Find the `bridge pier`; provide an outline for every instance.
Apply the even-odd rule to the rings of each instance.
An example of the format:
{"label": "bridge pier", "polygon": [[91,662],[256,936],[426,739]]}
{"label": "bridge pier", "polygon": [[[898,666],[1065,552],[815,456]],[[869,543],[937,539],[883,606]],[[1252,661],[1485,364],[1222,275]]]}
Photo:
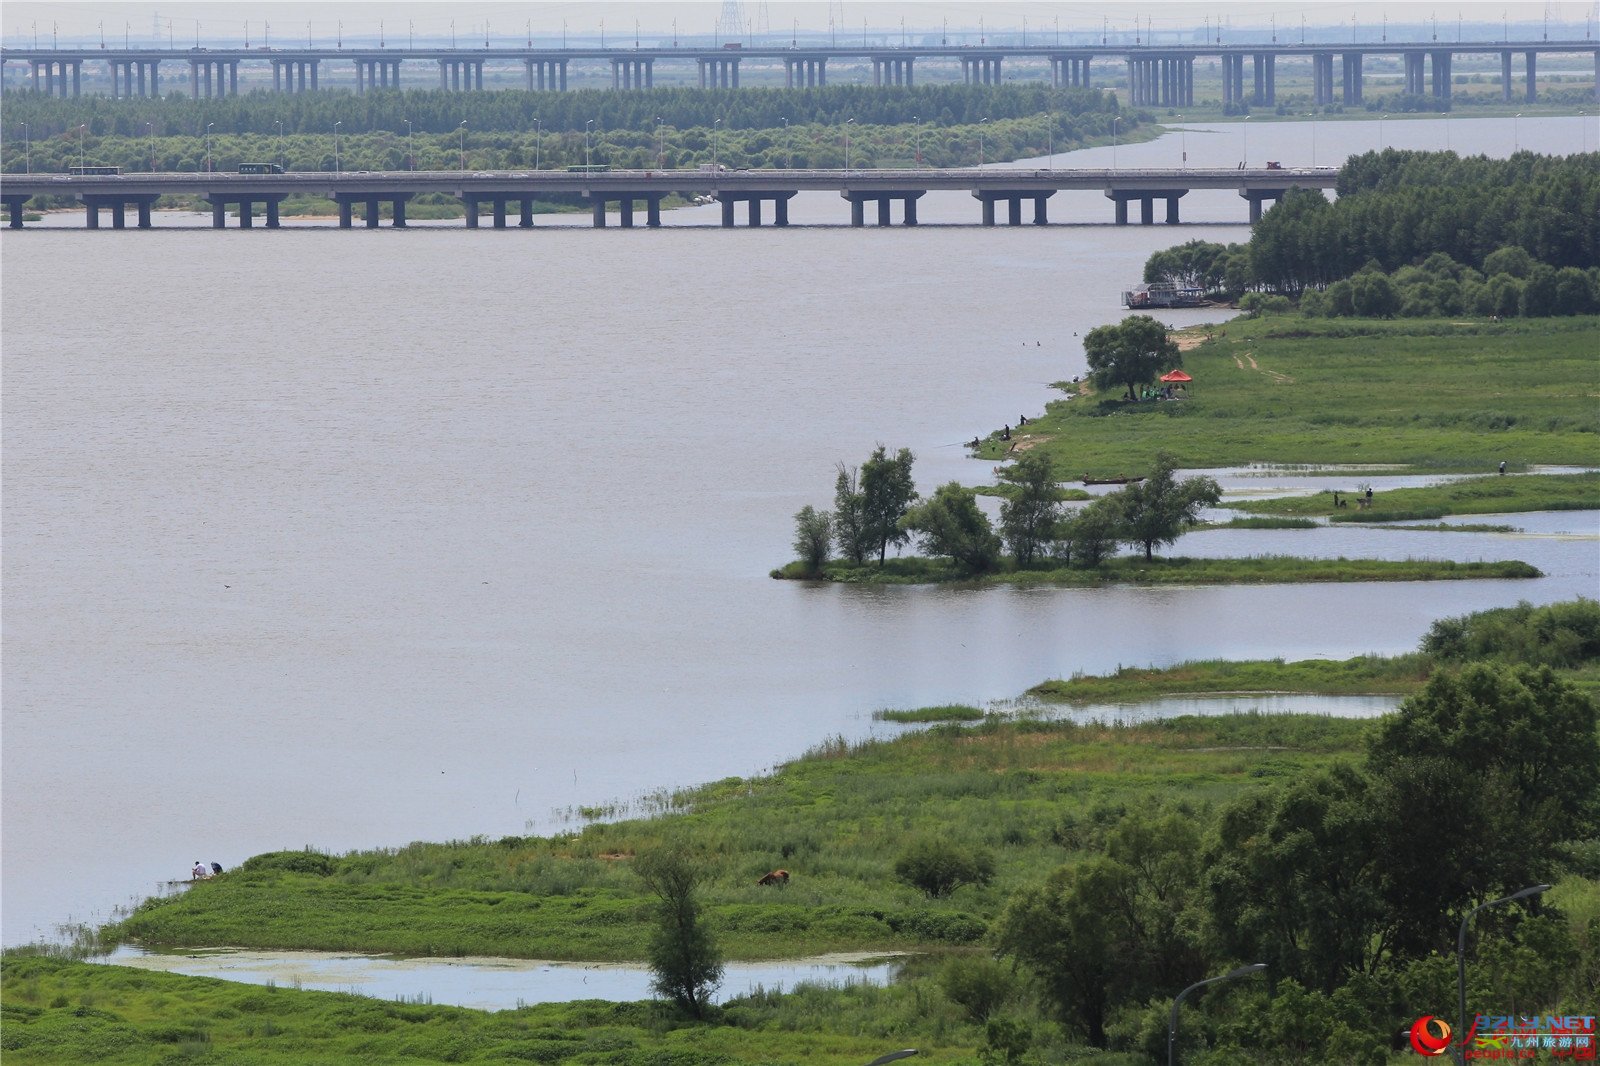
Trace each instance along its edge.
{"label": "bridge pier", "polygon": [[400,88],[399,70],[401,59],[368,59],[355,59],[355,68],[358,94],[378,89]]}
{"label": "bridge pier", "polygon": [[525,59],[525,87],[527,91],[567,91],[568,60],[538,57]]}
{"label": "bridge pier", "polygon": [[858,228],[865,226],[865,204],[869,201],[875,202],[877,209],[877,223],[879,227],[891,226],[892,201],[901,200],[904,206],[903,224],[909,226],[917,225],[916,202],[927,190],[857,191],[841,190],[840,196],[849,201],[851,206],[851,225]]}
{"label": "bridge pier", "polygon": [[700,88],[739,88],[739,59],[719,57],[711,58],[701,57],[696,60],[698,68]]}
{"label": "bridge pier", "polygon": [[826,58],[785,58],[786,89],[818,87],[826,85]]}
{"label": "bridge pier", "polygon": [[[348,229],[353,227],[353,207],[359,203],[363,209],[363,220],[366,228],[376,228],[380,225],[382,201],[390,201],[393,209],[392,228],[405,228],[405,205],[413,193],[401,193],[346,192],[342,191],[333,193],[339,212],[339,227]],[[276,227],[277,203],[268,200],[268,227]],[[472,207],[469,202],[469,225],[476,223],[471,219]],[[282,195],[276,198],[281,201]]]}
{"label": "bridge pier", "polygon": [[1260,221],[1263,212],[1262,203],[1266,200],[1276,202],[1282,198],[1286,190],[1282,188],[1273,189],[1241,189],[1239,195],[1247,200],[1249,207],[1249,222],[1253,225]]}
{"label": "bridge pier", "polygon": [[612,70],[612,88],[632,90],[653,88],[653,59],[643,59],[612,57],[610,61]]}
{"label": "bridge pier", "polygon": [[721,225],[725,228],[733,228],[736,224],[736,205],[742,202],[747,205],[747,221],[749,226],[756,227],[763,225],[762,205],[764,201],[772,201],[774,209],[773,225],[784,227],[789,225],[788,214],[788,201],[798,193],[794,191],[764,191],[752,193],[719,192],[716,197],[721,205]]}
{"label": "bridge pier", "polygon": [[1001,58],[975,57],[961,57],[963,72],[963,79],[966,84],[1001,84]]}
{"label": "bridge pier", "polygon": [[1253,54],[1254,92],[1251,103],[1260,106],[1275,106],[1275,53],[1258,53]]}
{"label": "bridge pier", "polygon": [[[126,227],[126,204],[135,204],[137,211],[137,227],[143,229],[151,228],[151,207],[158,198],[157,194],[114,194],[110,195],[84,194],[79,197],[85,208],[87,228],[98,229],[100,208],[110,207],[112,217],[112,229],[122,229]],[[21,226],[21,213],[14,210],[12,225],[15,229]]]}
{"label": "bridge pier", "polygon": [[1053,55],[1049,57],[1051,70],[1052,87],[1057,88],[1064,86],[1075,87],[1089,87],[1090,83],[1089,72],[1090,58],[1064,55]]}
{"label": "bridge pier", "polygon": [[1343,103],[1347,105],[1360,104],[1363,99],[1362,73],[1363,56],[1359,51],[1342,55],[1343,67],[1343,76],[1342,95]]}
{"label": "bridge pier", "polygon": [[1023,224],[1022,211],[1022,201],[1030,199],[1034,202],[1032,225],[1048,225],[1047,200],[1055,191],[1017,190],[974,190],[971,195],[981,202],[981,225],[992,227],[996,224],[995,202],[1006,201],[1008,225],[1019,226]]}
{"label": "bridge pier", "polygon": [[1140,204],[1140,221],[1142,225],[1154,225],[1154,200],[1166,199],[1167,207],[1165,224],[1176,225],[1180,223],[1178,200],[1188,193],[1188,189],[1165,189],[1143,190],[1109,189],[1104,194],[1113,201],[1115,208],[1115,225],[1128,225],[1128,203],[1136,199]]}
{"label": "bridge pier", "polygon": [[1447,101],[1451,99],[1452,91],[1451,78],[1452,54],[1447,50],[1433,51],[1431,56],[1433,81],[1432,94],[1435,98]]}
{"label": "bridge pier", "polygon": [[872,57],[874,80],[874,85],[881,87],[885,85],[908,86],[914,84],[913,73],[913,58],[893,57],[876,57]]}
{"label": "bridge pier", "polygon": [[593,228],[603,228],[607,227],[606,208],[610,202],[619,203],[619,222],[622,227],[631,229],[634,225],[634,203],[639,200],[645,201],[646,227],[659,228],[661,224],[660,201],[667,194],[663,192],[601,192],[587,191],[583,194],[592,201]]}
{"label": "bridge pier", "polygon": [[[30,60],[32,72],[32,89],[47,96],[78,97],[81,92],[82,59],[54,59],[40,60]],[[71,76],[70,95],[68,89],[68,79],[69,71]],[[43,86],[41,91],[41,72],[43,76]]]}
{"label": "bridge pier", "polygon": [[31,199],[31,194],[25,195],[6,194],[3,199],[8,212],[8,224],[11,229],[22,229],[26,203]]}

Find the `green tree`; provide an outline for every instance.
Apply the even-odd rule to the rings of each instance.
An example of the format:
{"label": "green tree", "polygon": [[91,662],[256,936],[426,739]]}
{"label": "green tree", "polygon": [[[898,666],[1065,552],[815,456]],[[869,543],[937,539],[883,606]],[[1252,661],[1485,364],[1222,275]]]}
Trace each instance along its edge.
{"label": "green tree", "polygon": [[995,568],[999,563],[1001,540],[993,531],[988,518],[979,507],[973,490],[953,481],[938,488],[932,498],[906,512],[902,529],[920,534],[920,548],[928,554],[948,557],[971,573],[982,573]]}
{"label": "green tree", "polygon": [[835,508],[832,515],[832,530],[835,542],[841,554],[857,565],[861,565],[871,547],[867,529],[865,496],[859,491],[857,470],[840,463],[837,468],[835,491]]}
{"label": "green tree", "polygon": [[657,899],[656,926],[649,947],[649,961],[654,976],[652,987],[657,993],[668,998],[695,1019],[704,1017],[710,1005],[710,997],[720,983],[724,971],[722,959],[702,916],[696,892],[703,876],[702,867],[681,851],[660,851],[640,855],[634,862],[634,871]]}
{"label": "green tree", "polygon": [[1000,479],[1013,487],[1013,492],[1000,506],[1001,533],[1019,567],[1031,567],[1049,543],[1055,539],[1061,509],[1056,499],[1057,484],[1050,459],[1042,451],[1029,451],[1000,472]]}
{"label": "green tree", "polygon": [[1111,496],[1120,519],[1119,539],[1142,547],[1147,561],[1153,559],[1153,547],[1173,543],[1183,533],[1183,527],[1195,523],[1202,507],[1217,505],[1221,497],[1220,487],[1210,477],[1196,477],[1178,481],[1175,476],[1175,459],[1164,451],[1157,455],[1153,471],[1142,482],[1131,484]]}
{"label": "green tree", "polygon": [[1162,323],[1146,314],[1126,317],[1120,324],[1098,327],[1085,335],[1084,346],[1087,363],[1096,387],[1103,390],[1118,385],[1126,386],[1128,400],[1136,399],[1136,387],[1152,381],[1162,372],[1182,365],[1180,352]]}
{"label": "green tree", "polygon": [[796,531],[794,546],[797,555],[805,566],[807,573],[818,574],[829,557],[832,532],[832,516],[827,512],[818,512],[810,505],[806,505],[795,515]]}
{"label": "green tree", "polygon": [[981,848],[960,846],[944,838],[928,837],[916,841],[896,859],[894,870],[898,879],[916,888],[932,899],[946,896],[963,884],[986,884],[994,876],[995,862],[992,854]]}
{"label": "green tree", "polygon": [[913,454],[904,447],[891,457],[881,443],[860,469],[860,489],[863,499],[864,534],[868,545],[876,549],[882,566],[889,544],[901,545],[909,538],[901,523],[917,494],[912,476]]}

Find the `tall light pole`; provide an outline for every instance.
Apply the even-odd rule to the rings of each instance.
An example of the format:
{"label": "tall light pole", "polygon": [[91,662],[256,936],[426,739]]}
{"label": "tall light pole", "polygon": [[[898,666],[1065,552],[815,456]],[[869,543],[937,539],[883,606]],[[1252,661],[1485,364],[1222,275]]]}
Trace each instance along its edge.
{"label": "tall light pole", "polygon": [[980,119],[979,130],[979,160],[978,165],[980,169],[984,164],[984,126],[989,120],[987,116]]}
{"label": "tall light pole", "polygon": [[1516,113],[1514,117],[1514,153],[1520,150],[1520,123],[1521,113]]}
{"label": "tall light pole", "polygon": [[284,133],[282,120],[276,120],[278,136],[278,145],[279,165],[281,169],[286,169],[284,147]]}
{"label": "tall light pole", "polygon": [[336,121],[333,125],[334,142],[336,170],[336,179],[340,174],[341,167],[340,163],[339,142],[339,131],[342,121]]}
{"label": "tall light pole", "polygon": [[153,121],[147,121],[147,142],[149,147],[150,161],[150,170],[152,173],[156,172],[156,160],[155,145],[153,133]]}
{"label": "tall light pole", "polygon": [[1113,160],[1112,171],[1118,170],[1117,161],[1118,136],[1120,120],[1120,116],[1113,116]]}
{"label": "tall light pole", "polygon": [[[80,160],[79,169],[81,173],[85,165],[85,146],[86,124],[80,124],[79,130],[80,136]],[[210,170],[209,161],[209,136],[210,124],[208,124],[208,171]]]}
{"label": "tall light pole", "polygon": [[918,115],[914,115],[913,120],[915,131],[915,138],[914,165],[920,168],[921,162],[920,140],[921,134],[920,120]]}
{"label": "tall light pole", "polygon": [[1384,123],[1387,117],[1386,114],[1381,114],[1379,122],[1380,136],[1380,153],[1384,150],[1385,146],[1384,129]]}
{"label": "tall light pole", "polygon": [[592,150],[591,133],[594,120],[586,120],[585,131],[586,168],[592,167]]}
{"label": "tall light pole", "polygon": [[1183,125],[1185,117],[1181,114],[1177,116],[1180,123],[1181,157],[1181,162],[1183,170],[1187,168],[1186,131],[1186,126]]}
{"label": "tall light pole", "polygon": [[1174,1000],[1169,1014],[1168,1037],[1168,1066],[1177,1066],[1176,1047],[1178,1031],[1179,1007],[1184,998],[1191,992],[1204,986],[1254,974],[1267,969],[1266,964],[1258,963],[1237,968],[1225,974],[1197,982],[1182,990]]}
{"label": "tall light pole", "polygon": [[[206,144],[205,169],[208,174],[213,172],[213,165],[211,151],[211,131],[214,124],[208,122],[206,128]],[[336,140],[336,159],[337,157],[337,138]]]}
{"label": "tall light pole", "polygon": [[792,134],[789,127],[789,121],[786,116],[782,119],[785,131],[786,149],[786,169],[793,170],[792,155]]}
{"label": "tall light pole", "polygon": [[720,125],[722,120],[718,118],[714,120],[712,144],[713,150],[713,157],[712,162],[714,171],[718,165],[718,134]]}
{"label": "tall light pole", "polygon": [[856,121],[852,118],[847,121],[844,127],[845,157],[845,171],[847,176],[850,171],[850,140],[849,136],[850,132],[849,127]]}
{"label": "tall light pole", "polygon": [[1248,122],[1252,116],[1246,114],[1241,125],[1242,131],[1242,169],[1248,170]]}
{"label": "tall light pole", "polygon": [[414,151],[414,129],[412,120],[406,118],[408,129],[408,169],[412,171],[416,170]]}
{"label": "tall light pole", "polygon": [[1463,917],[1458,934],[1458,953],[1459,1035],[1461,1042],[1457,1057],[1458,1063],[1464,1063],[1468,1036],[1467,1021],[1465,963],[1465,940],[1470,919],[1481,910],[1546,892],[1553,886],[1546,884],[1538,884],[1524,889],[1505,897],[1481,904],[1470,911]]}
{"label": "tall light pole", "polygon": [[542,129],[542,118],[536,117],[535,169],[535,171],[541,169]]}
{"label": "tall light pole", "polygon": [[655,116],[658,152],[657,157],[657,167],[664,170],[664,138],[662,120],[661,116]]}
{"label": "tall light pole", "polygon": [[465,167],[465,157],[464,140],[467,127],[467,121],[464,117],[460,123],[458,128],[459,138],[459,154],[460,170],[464,175]]}
{"label": "tall light pole", "polygon": [[25,173],[31,175],[31,144],[30,139],[29,124],[25,122],[22,125],[24,135],[25,157]]}

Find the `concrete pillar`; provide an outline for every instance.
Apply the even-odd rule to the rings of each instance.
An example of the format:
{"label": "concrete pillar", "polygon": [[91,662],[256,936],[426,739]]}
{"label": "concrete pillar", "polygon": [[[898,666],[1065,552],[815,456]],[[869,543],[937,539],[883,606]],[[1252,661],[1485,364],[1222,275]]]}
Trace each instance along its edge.
{"label": "concrete pillar", "polygon": [[891,199],[886,196],[882,196],[877,199],[877,206],[878,226],[883,227],[892,225],[891,212]]}
{"label": "concrete pillar", "polygon": [[378,197],[374,196],[366,198],[365,205],[365,227],[370,228],[378,228],[381,217],[380,202]]}
{"label": "concrete pillar", "polygon": [[1433,79],[1432,94],[1436,99],[1447,100],[1451,99],[1451,53],[1447,51],[1436,51],[1431,54]]}
{"label": "concrete pillar", "polygon": [[1153,198],[1148,196],[1144,196],[1140,198],[1141,211],[1141,225],[1152,225],[1154,220],[1153,211]]}
{"label": "concrete pillar", "polygon": [[1363,55],[1358,53],[1346,53],[1343,58],[1343,101],[1346,105],[1361,104],[1363,97],[1363,75],[1362,71]]}
{"label": "concrete pillar", "polygon": [[253,201],[245,199],[240,202],[239,215],[239,224],[241,228],[253,228]]}
{"label": "concrete pillar", "polygon": [[234,60],[229,62],[229,94],[236,96],[238,93],[238,61]]}
{"label": "concrete pillar", "polygon": [[995,210],[993,198],[985,197],[980,199],[981,207],[981,225],[992,228],[995,224]]}
{"label": "concrete pillar", "polygon": [[650,228],[657,228],[661,227],[660,202],[661,197],[657,194],[646,198],[646,225]]}
{"label": "concrete pillar", "polygon": [[313,59],[307,64],[309,68],[310,86],[310,91],[317,91],[318,87],[318,74],[320,61]]}
{"label": "concrete pillar", "polygon": [[466,210],[465,221],[467,228],[479,228],[479,200],[473,196],[464,196],[464,202]]}
{"label": "concrete pillar", "polygon": [[1170,225],[1175,225],[1179,224],[1179,198],[1176,196],[1169,196],[1166,198],[1167,206],[1167,212],[1166,223]]}
{"label": "concrete pillar", "polygon": [[752,227],[758,227],[762,225],[761,200],[759,196],[752,196],[748,202],[748,224]]}
{"label": "concrete pillar", "polygon": [[348,229],[352,227],[352,204],[349,199],[341,197],[337,200],[339,214],[338,223],[339,228],[343,228]]}
{"label": "concrete pillar", "polygon": [[[774,226],[785,227],[789,225],[788,214],[788,196],[781,195],[774,199]],[[908,200],[908,224],[914,224],[914,204]]]}
{"label": "concrete pillar", "polygon": [[1122,197],[1114,198],[1114,204],[1115,212],[1114,216],[1116,225],[1128,225],[1128,218],[1127,199]]}
{"label": "concrete pillar", "polygon": [[520,215],[518,224],[520,228],[531,228],[533,225],[533,201],[532,197],[523,197],[520,202]]}
{"label": "concrete pillar", "polygon": [[593,201],[592,211],[593,223],[594,228],[604,228],[607,224],[605,210],[605,201],[602,199],[597,199]]}
{"label": "concrete pillar", "polygon": [[[1500,55],[1501,63],[1502,100],[1509,103],[1512,99],[1512,67],[1513,53],[1509,51],[1502,51]],[[1597,62],[1600,62],[1600,53],[1597,53]]]}
{"label": "concrete pillar", "polygon": [[[266,228],[280,228],[279,212],[280,197],[269,197],[265,203]],[[141,225],[145,224],[141,218]]]}
{"label": "concrete pillar", "polygon": [[405,208],[409,198],[409,194],[404,195],[397,195],[393,201],[393,214],[392,227],[397,228],[406,228]]}
{"label": "concrete pillar", "polygon": [[1527,86],[1526,99],[1528,103],[1537,102],[1537,74],[1536,70],[1537,64],[1537,53],[1530,49],[1526,54],[1526,82]]}
{"label": "concrete pillar", "polygon": [[86,222],[86,226],[90,229],[99,229],[99,201],[85,200]]}
{"label": "concrete pillar", "polygon": [[1276,100],[1275,83],[1275,55],[1270,53],[1265,56],[1266,80],[1266,98],[1264,102],[1268,105],[1275,105]]}
{"label": "concrete pillar", "polygon": [[[904,225],[909,226],[918,226],[917,209],[917,198],[909,195],[904,201]],[[787,224],[786,210],[782,217],[784,221],[780,224]],[[786,207],[785,201],[779,201],[782,206]]]}
{"label": "concrete pillar", "polygon": [[23,219],[27,197],[7,197],[4,201],[8,210],[8,224],[10,228],[17,229],[23,228]]}
{"label": "concrete pillar", "polygon": [[1041,195],[1034,197],[1034,213],[1033,224],[1042,226],[1048,224],[1047,213],[1047,196]]}
{"label": "concrete pillar", "polygon": [[364,94],[366,91],[366,75],[367,63],[362,60],[355,60],[355,69],[357,85],[356,90],[358,94]]}
{"label": "concrete pillar", "polygon": [[851,226],[857,228],[864,226],[864,201],[859,198],[852,197],[850,201],[851,205]]}
{"label": "concrete pillar", "polygon": [[212,228],[221,229],[225,228],[226,210],[226,204],[223,200],[213,201],[212,208]]}
{"label": "concrete pillar", "polygon": [[721,212],[721,224],[723,228],[733,228],[735,225],[735,216],[734,211],[735,201],[730,197],[720,198]]}
{"label": "concrete pillar", "polygon": [[619,217],[620,225],[624,228],[634,228],[634,198],[630,195],[624,195],[619,202]]}
{"label": "concrete pillar", "polygon": [[506,228],[506,199],[497,196],[492,199],[493,228],[502,229]]}
{"label": "concrete pillar", "polygon": [[136,204],[137,212],[137,227],[141,229],[148,229],[152,227],[151,210],[152,205],[150,201],[146,200],[142,200]]}
{"label": "concrete pillar", "polygon": [[1021,204],[1021,198],[1016,196],[1007,197],[1008,217],[1008,224],[1012,226],[1020,226],[1022,223]]}

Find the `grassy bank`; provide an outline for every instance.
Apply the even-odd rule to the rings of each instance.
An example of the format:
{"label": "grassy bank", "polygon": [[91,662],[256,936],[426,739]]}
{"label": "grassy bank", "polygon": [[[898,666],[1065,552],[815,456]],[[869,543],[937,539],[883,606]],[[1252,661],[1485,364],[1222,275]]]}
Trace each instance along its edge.
{"label": "grassy bank", "polygon": [[864,584],[906,584],[961,583],[976,585],[1055,585],[1071,587],[1096,587],[1114,584],[1162,585],[1307,583],[1532,578],[1542,576],[1538,569],[1522,561],[1460,562],[1441,560],[1312,559],[1276,556],[1231,559],[1157,558],[1150,562],[1135,556],[1112,558],[1098,567],[1018,570],[1012,567],[996,573],[973,576],[947,560],[910,556],[886,560],[883,566],[834,561],[825,565],[820,575],[807,574],[802,564],[796,561],[772,572],[774,578]]}
{"label": "grassy bank", "polygon": [[[1125,725],[985,721],[970,727],[944,725],[886,742],[829,743],[763,779],[729,779],[656,800],[679,816],[594,825],[564,836],[412,845],[335,857],[299,852],[269,854],[172,898],[147,901],[114,932],[149,945],[327,948],[437,955],[493,954],[535,958],[635,959],[644,957],[648,900],[629,867],[634,854],[662,846],[688,846],[712,874],[705,901],[726,953],[733,958],[772,958],[841,950],[949,948],[977,943],[1005,899],[1021,885],[1041,879],[1084,845],[1078,825],[1105,812],[1162,796],[1205,805],[1266,779],[1295,774],[1357,753],[1369,722],[1311,717],[1236,715]],[[934,900],[894,878],[893,861],[920,834],[929,833],[994,853],[995,879]],[[794,881],[780,888],[758,886],[755,879],[777,866],[791,870]]]}
{"label": "grassy bank", "polygon": [[[1492,471],[1501,463],[1600,466],[1600,409],[1594,397],[1594,353],[1600,349],[1600,320],[1594,317],[1490,322],[1461,320],[1343,321],[1276,316],[1231,321],[1183,355],[1184,369],[1195,378],[1188,400],[1128,404],[1103,394],[1052,401],[1021,443],[1047,450],[1065,476],[1111,476],[1150,468],[1158,451],[1169,451],[1187,470],[1262,462],[1289,464],[1391,463],[1438,471]],[[1014,442],[1001,442],[995,434],[977,452],[985,460],[1003,459]]]}
{"label": "grassy bank", "polygon": [[1432,661],[1420,654],[1396,657],[1362,656],[1340,661],[1314,660],[1287,662],[1280,660],[1208,660],[1187,662],[1168,668],[1122,668],[1110,675],[1084,676],[1047,681],[1029,690],[1029,695],[1043,700],[1071,703],[1129,703],[1172,696],[1230,693],[1310,693],[1331,695],[1408,694],[1420,688],[1433,668]]}
{"label": "grassy bank", "polygon": [[1600,472],[1556,475],[1488,476],[1432,486],[1375,491],[1369,509],[1360,508],[1360,491],[1353,486],[1337,490],[1346,506],[1334,507],[1334,488],[1315,495],[1244,501],[1225,505],[1251,514],[1273,516],[1321,516],[1337,522],[1387,522],[1428,520],[1448,516],[1558,510],[1600,510]]}

